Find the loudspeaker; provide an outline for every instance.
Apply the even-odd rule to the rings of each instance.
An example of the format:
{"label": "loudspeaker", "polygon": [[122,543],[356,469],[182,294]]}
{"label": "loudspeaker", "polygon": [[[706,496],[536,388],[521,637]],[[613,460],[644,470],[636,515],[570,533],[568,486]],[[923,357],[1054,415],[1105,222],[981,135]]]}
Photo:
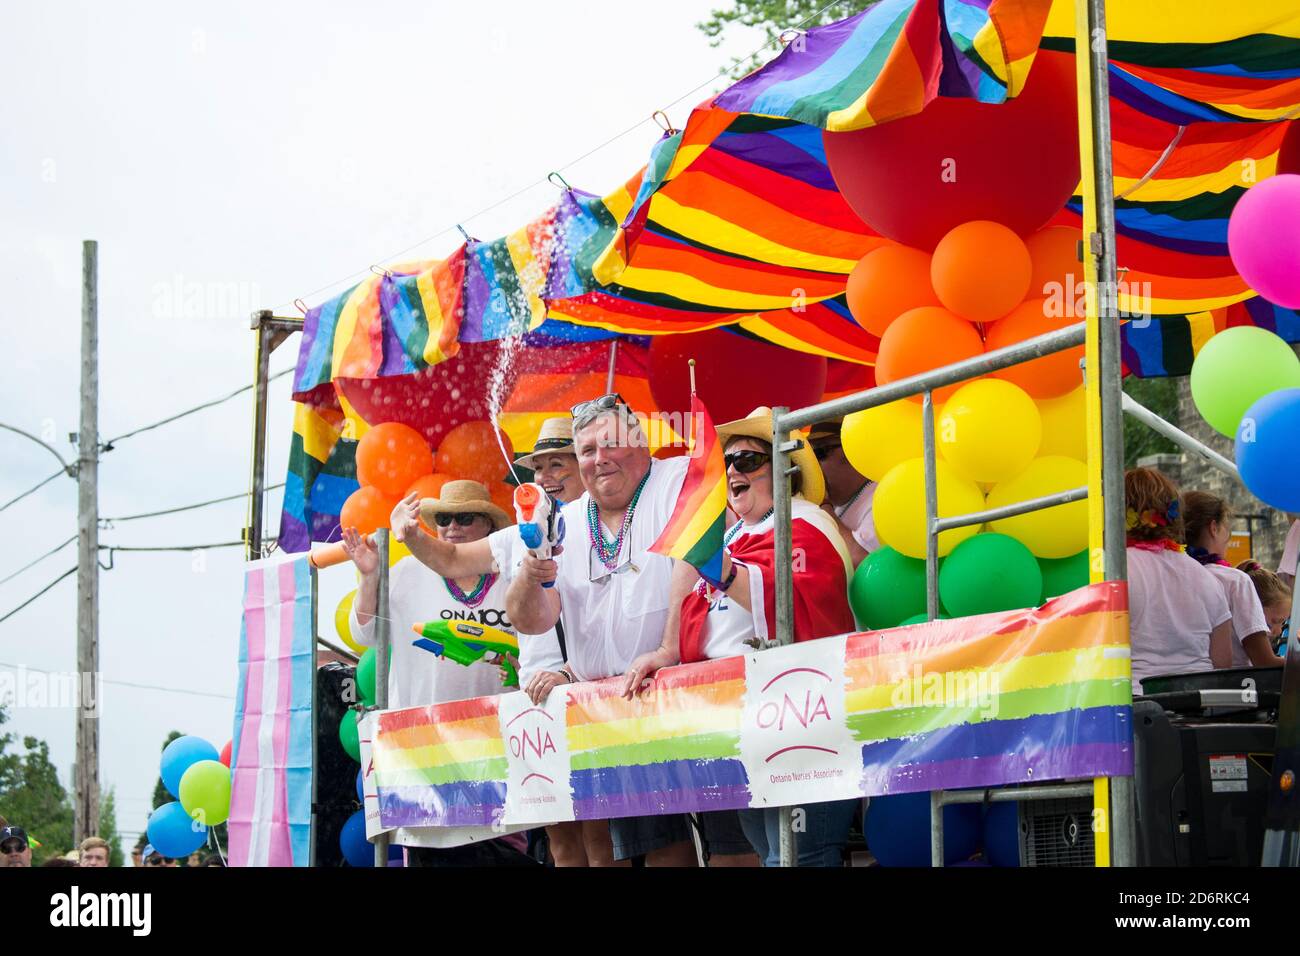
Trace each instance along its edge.
{"label": "loudspeaker", "polygon": [[315,866],[320,867],[335,867],[344,865],[339,839],[343,825],[352,814],[362,808],[356,797],[355,781],[360,765],[345,752],[339,739],[338,727],[355,694],[355,667],[337,663],[328,663],[316,671],[315,700],[316,714],[315,769],[316,775],[314,840],[315,844]]}

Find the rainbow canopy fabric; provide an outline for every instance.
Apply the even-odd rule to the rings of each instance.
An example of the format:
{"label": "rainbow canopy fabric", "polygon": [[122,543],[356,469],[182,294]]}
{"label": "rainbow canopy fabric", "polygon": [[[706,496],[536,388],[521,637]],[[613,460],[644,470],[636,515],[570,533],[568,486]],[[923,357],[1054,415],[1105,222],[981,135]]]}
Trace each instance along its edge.
{"label": "rainbow canopy fabric", "polygon": [[[281,545],[296,551],[325,531],[353,477],[346,444],[384,416],[403,386],[456,388],[475,378],[496,359],[492,343],[522,335],[532,366],[506,405],[517,450],[526,449],[545,413],[563,411],[575,380],[544,369],[581,367],[583,389],[596,384],[601,365],[593,350],[614,341],[644,350],[645,337],[720,327],[869,369],[879,341],[853,321],[843,301],[846,276],[858,259],[881,240],[851,212],[829,175],[821,133],[857,129],[915,114],[941,95],[997,104],[1019,93],[1040,49],[1074,51],[1072,0],[883,0],[860,14],[795,36],[772,62],[695,107],[684,125],[653,144],[646,167],[607,195],[563,189],[556,203],[514,233],[491,241],[468,240],[443,260],[393,267],[308,312],[295,383],[297,413]],[[1141,376],[1184,374],[1209,335],[1233,324],[1255,324],[1300,341],[1300,316],[1255,297],[1233,268],[1226,249],[1227,216],[1244,190],[1275,171],[1277,151],[1292,117],[1300,112],[1300,8],[1288,0],[1259,0],[1231,5],[1208,0],[1112,0],[1107,4],[1118,243],[1122,308],[1151,314],[1124,327],[1124,361]],[[466,406],[445,416],[449,423],[483,416],[483,389],[470,388]],[[646,393],[643,351],[638,373],[618,385]],[[1077,196],[1055,222],[1079,226]]]}

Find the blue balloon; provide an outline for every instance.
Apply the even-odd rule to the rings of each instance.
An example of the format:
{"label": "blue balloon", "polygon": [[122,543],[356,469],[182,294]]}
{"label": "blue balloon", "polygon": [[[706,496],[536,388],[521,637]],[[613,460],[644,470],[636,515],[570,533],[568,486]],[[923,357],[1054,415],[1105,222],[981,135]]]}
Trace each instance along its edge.
{"label": "blue balloon", "polygon": [[996,802],[989,805],[984,821],[984,842],[985,854],[989,862],[996,867],[1020,867],[1019,830],[1019,818],[1018,805],[1013,802]]}
{"label": "blue balloon", "polygon": [[357,799],[361,802],[364,808],[364,771],[360,768],[357,773],[356,782],[356,787]]}
{"label": "blue balloon", "polygon": [[345,859],[350,866],[360,868],[374,866],[374,846],[366,840],[364,811],[355,811],[344,824],[339,837],[340,847]]}
{"label": "blue balloon", "polygon": [[185,858],[207,842],[207,827],[194,821],[178,801],[173,801],[157,808],[151,815],[147,824],[147,839],[159,853],[168,858]]}
{"label": "blue balloon", "polygon": [[[866,812],[865,834],[868,848],[883,867],[927,867],[931,865],[930,840],[930,795],[924,792],[871,797]],[[968,858],[980,847],[981,809],[978,804],[950,804],[944,807],[944,830],[945,864],[951,866]]]}
{"label": "blue balloon", "polygon": [[1279,510],[1295,512],[1300,510],[1300,443],[1300,388],[1275,391],[1258,400],[1249,408],[1238,427],[1235,442],[1236,463],[1244,484],[1259,499]]}
{"label": "blue balloon", "polygon": [[181,778],[191,765],[202,760],[211,760],[218,761],[220,756],[216,748],[209,742],[196,736],[182,736],[169,743],[162,753],[160,764],[160,774],[165,787],[172,796],[179,799],[179,790]]}

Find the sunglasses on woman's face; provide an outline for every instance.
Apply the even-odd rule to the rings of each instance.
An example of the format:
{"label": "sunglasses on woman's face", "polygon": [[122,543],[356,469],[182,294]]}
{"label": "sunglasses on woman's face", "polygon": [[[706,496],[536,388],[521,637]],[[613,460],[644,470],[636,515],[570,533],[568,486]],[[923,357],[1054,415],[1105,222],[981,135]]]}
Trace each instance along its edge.
{"label": "sunglasses on woman's face", "polygon": [[827,443],[813,446],[813,451],[816,458],[819,462],[825,461],[833,452],[841,447],[841,443],[836,442],[832,443]]}
{"label": "sunglasses on woman's face", "polygon": [[437,526],[443,528],[449,527],[454,520],[456,524],[462,527],[470,527],[478,517],[487,517],[479,513],[467,513],[455,514],[441,513],[435,516],[435,521]]}
{"label": "sunglasses on woman's face", "polygon": [[771,454],[750,450],[746,450],[724,454],[724,468],[729,469],[734,466],[739,473],[748,474],[757,471],[771,460]]}

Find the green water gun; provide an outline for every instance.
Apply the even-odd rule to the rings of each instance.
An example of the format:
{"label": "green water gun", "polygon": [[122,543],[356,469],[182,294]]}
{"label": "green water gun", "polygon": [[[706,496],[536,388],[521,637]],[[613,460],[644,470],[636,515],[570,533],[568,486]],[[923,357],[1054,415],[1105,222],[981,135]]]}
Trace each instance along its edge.
{"label": "green water gun", "polygon": [[422,624],[413,624],[411,629],[421,636],[412,644],[466,667],[490,654],[498,655],[497,659],[487,661],[502,666],[507,672],[506,686],[519,687],[517,668],[508,655],[518,658],[519,648],[516,636],[501,629],[465,621],[432,621]]}

